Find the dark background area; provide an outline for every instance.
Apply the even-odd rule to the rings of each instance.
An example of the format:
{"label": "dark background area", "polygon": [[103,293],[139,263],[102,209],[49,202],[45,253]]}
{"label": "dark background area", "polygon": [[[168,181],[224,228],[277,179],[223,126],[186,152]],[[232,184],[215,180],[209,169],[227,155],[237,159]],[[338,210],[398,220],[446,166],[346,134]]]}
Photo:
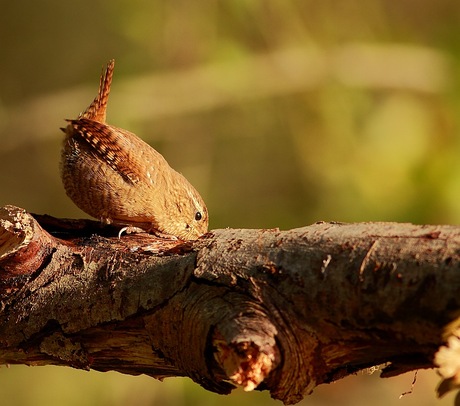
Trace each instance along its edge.
{"label": "dark background area", "polygon": [[[162,153],[173,167],[184,174],[198,189],[209,206],[211,228],[233,227],[290,229],[320,221],[393,221],[426,224],[458,224],[460,220],[460,140],[458,127],[459,105],[460,2],[443,0],[296,1],[205,0],[200,2],[155,0],[62,2],[57,0],[0,2],[0,204],[15,204],[29,211],[63,217],[85,217],[66,196],[60,181],[58,166],[64,118],[75,118],[96,96],[100,71],[110,58],[117,59],[107,122],[136,133]],[[119,374],[76,371],[63,368],[14,366],[0,369],[0,396],[11,405],[71,404],[86,405],[244,405],[281,404],[270,400],[268,393],[242,393],[225,397],[209,393],[186,379],[169,379],[162,383],[146,377],[130,377]],[[398,400],[400,394],[410,390],[414,373],[385,381],[364,373],[317,389],[302,405],[365,404],[435,405],[452,404],[452,395],[439,403],[433,394],[438,379],[433,371],[420,371],[413,393]]]}

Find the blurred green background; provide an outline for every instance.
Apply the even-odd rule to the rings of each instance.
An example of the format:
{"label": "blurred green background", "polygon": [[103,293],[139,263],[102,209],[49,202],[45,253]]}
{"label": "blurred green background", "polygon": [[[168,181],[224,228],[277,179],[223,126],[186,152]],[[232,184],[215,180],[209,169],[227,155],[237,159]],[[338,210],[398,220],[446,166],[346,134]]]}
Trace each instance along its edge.
{"label": "blurred green background", "polygon": [[[111,57],[117,60],[107,121],[136,133],[161,152],[175,169],[183,173],[199,190],[210,208],[210,227],[295,228],[320,220],[351,221],[389,221],[452,224],[460,223],[460,142],[458,115],[460,108],[460,2],[452,0],[353,0],[333,1],[247,0],[217,1],[156,0],[0,1],[0,204],[15,204],[30,211],[64,217],[84,217],[65,195],[59,179],[58,164],[64,118],[75,118],[95,97],[101,68]],[[119,374],[75,371],[69,368],[14,366],[0,369],[0,397],[7,405],[246,405],[279,404],[266,393],[242,393],[224,397],[209,393],[187,379],[169,379],[162,383],[146,377],[132,377]],[[398,400],[400,394],[410,390],[413,373],[387,380],[362,374],[319,388],[303,402],[307,405],[357,405],[372,404],[431,405],[452,404],[453,394],[438,402],[433,394],[437,379],[433,371],[420,371],[413,393]]]}

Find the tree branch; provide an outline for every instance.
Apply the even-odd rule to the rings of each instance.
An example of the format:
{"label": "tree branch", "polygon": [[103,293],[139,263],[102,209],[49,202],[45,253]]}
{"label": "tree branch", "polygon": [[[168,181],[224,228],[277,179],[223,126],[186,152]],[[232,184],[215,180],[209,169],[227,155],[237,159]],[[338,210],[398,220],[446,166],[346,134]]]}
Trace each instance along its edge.
{"label": "tree branch", "polygon": [[220,393],[229,393],[236,384],[248,389],[269,390],[272,396],[287,403],[295,403],[321,383],[328,383],[365,368],[385,363],[384,376],[393,376],[413,369],[434,367],[434,356],[440,346],[455,334],[460,305],[460,226],[420,226],[391,223],[320,223],[293,230],[213,230],[200,240],[185,243],[144,234],[117,236],[118,230],[87,220],[60,220],[47,216],[33,216],[15,206],[0,208],[0,363],[20,363],[32,365],[65,365],[83,369],[112,370],[134,375],[143,373],[155,377],[188,376],[207,389]]}

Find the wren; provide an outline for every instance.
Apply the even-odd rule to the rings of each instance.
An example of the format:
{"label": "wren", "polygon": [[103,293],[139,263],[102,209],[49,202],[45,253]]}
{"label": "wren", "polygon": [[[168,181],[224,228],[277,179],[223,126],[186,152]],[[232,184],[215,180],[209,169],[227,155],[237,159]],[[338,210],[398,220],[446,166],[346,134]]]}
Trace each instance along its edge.
{"label": "wren", "polygon": [[126,130],[106,124],[106,110],[114,69],[114,60],[111,60],[101,75],[98,95],[87,109],[74,120],[67,120],[68,124],[64,130],[65,138],[62,150],[60,168],[62,181],[67,194],[78,207],[88,214],[105,223],[141,229],[151,233],[176,237],[182,240],[194,240],[208,231],[208,212],[204,202],[200,195],[184,176],[172,169],[162,155],[134,134]]}

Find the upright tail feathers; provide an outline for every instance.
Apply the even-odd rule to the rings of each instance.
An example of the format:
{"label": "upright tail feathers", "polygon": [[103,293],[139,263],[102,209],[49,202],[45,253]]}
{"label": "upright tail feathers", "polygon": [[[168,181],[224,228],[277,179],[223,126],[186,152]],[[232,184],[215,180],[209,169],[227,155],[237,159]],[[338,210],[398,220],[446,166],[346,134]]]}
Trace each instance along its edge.
{"label": "upright tail feathers", "polygon": [[112,58],[109,62],[106,68],[102,73],[100,79],[99,91],[97,96],[88,108],[77,117],[80,118],[85,118],[96,121],[102,123],[106,123],[106,112],[107,106],[113,74],[115,62]]}

